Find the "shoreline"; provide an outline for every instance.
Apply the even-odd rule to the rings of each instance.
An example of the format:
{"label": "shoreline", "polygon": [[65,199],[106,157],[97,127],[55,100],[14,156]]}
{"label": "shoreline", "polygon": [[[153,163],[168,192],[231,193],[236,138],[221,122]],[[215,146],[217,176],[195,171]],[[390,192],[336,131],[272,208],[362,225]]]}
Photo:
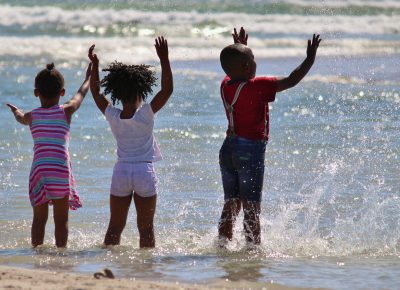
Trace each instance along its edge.
{"label": "shoreline", "polygon": [[103,278],[97,279],[92,276],[74,273],[67,273],[60,271],[52,271],[27,269],[5,266],[0,266],[0,289],[30,289],[34,290],[67,289],[80,289],[84,290],[89,289],[123,289],[121,290],[135,289],[201,289],[196,287],[197,285],[190,286],[179,283],[142,281],[134,279],[118,278],[113,279]]}
{"label": "shoreline", "polygon": [[[47,290],[56,289],[61,290],[65,289],[72,290],[77,289],[82,290],[97,289],[101,290],[112,289],[130,290],[131,289],[161,289],[166,290],[189,289],[193,290],[200,289],[231,289],[250,288],[254,289],[285,290],[309,289],[311,288],[305,288],[291,287],[279,285],[272,282],[258,283],[243,281],[237,281],[233,282],[221,280],[206,284],[191,284],[187,283],[163,281],[151,281],[123,278],[110,279],[106,278],[97,279],[92,276],[74,273],[67,273],[60,271],[56,271],[36,270],[12,267],[0,265],[0,289],[18,289]],[[322,288],[312,288],[315,289],[324,289]]]}

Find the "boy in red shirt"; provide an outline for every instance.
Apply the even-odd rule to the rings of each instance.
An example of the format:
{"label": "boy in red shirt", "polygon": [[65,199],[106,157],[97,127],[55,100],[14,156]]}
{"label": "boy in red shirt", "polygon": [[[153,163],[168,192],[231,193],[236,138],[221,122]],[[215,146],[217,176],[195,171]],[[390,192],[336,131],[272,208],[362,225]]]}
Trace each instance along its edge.
{"label": "boy in red shirt", "polygon": [[314,34],[312,40],[308,40],[307,56],[303,63],[298,67],[287,77],[280,78],[272,77],[255,77],[256,71],[256,64],[252,51],[247,45],[248,36],[242,27],[238,35],[235,28],[233,34],[234,44],[227,46],[221,51],[220,58],[221,65],[226,75],[221,84],[221,94],[229,124],[224,142],[220,150],[219,159],[224,191],[225,202],[219,223],[219,238],[221,246],[225,246],[228,241],[232,239],[233,224],[242,206],[244,213],[244,230],[247,243],[257,245],[261,243],[259,217],[264,171],[265,152],[269,131],[269,116],[268,103],[274,101],[276,93],[296,86],[308,72],[313,65],[318,47],[321,39]]}

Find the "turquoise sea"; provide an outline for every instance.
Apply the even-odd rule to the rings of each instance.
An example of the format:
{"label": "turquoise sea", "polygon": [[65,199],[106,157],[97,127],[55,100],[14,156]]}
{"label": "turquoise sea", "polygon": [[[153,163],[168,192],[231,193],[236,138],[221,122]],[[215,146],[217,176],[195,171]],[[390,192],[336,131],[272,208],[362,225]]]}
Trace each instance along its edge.
{"label": "turquoise sea", "polygon": [[[400,282],[400,1],[390,0],[309,1],[305,0],[264,1],[254,0],[119,1],[113,0],[82,1],[74,0],[0,1],[0,265],[90,274],[108,266],[118,276],[138,279],[208,284],[222,280],[248,283],[253,288],[260,288],[271,283],[295,287],[339,289],[399,289]],[[48,222],[45,246],[35,250],[30,248],[30,227],[32,212],[28,197],[28,181],[33,146],[29,129],[15,122],[5,103],[10,102],[25,110],[30,110],[40,105],[33,95],[33,78],[46,64],[53,61],[64,75],[66,82],[66,100],[77,90],[83,78],[88,47],[94,42],[103,67],[114,60],[130,63],[146,63],[154,65],[159,76],[159,68],[153,44],[154,37],[161,34],[168,38],[175,84],[174,93],[166,107],[157,114],[155,134],[165,160],[155,163],[159,179],[159,192],[155,226],[157,246],[154,250],[139,250],[135,211],[132,207],[120,247],[104,249],[102,244],[109,217],[108,201],[112,170],[116,157],[116,145],[106,121],[95,106],[90,94],[72,121],[70,150],[75,176],[84,207],[71,213],[69,247],[65,252],[58,252],[54,246],[52,221]],[[218,163],[218,154],[227,124],[219,94],[219,85],[224,75],[219,65],[219,51],[231,41],[231,28],[243,26],[249,31],[249,44],[256,57],[258,75],[287,76],[305,57],[307,38],[317,31],[323,38],[316,62],[309,74],[297,87],[280,94],[271,106],[270,142],[267,147],[265,179],[262,206],[262,246],[250,252],[245,246],[240,215],[235,230],[235,238],[225,251],[215,247],[218,219],[224,201]]]}

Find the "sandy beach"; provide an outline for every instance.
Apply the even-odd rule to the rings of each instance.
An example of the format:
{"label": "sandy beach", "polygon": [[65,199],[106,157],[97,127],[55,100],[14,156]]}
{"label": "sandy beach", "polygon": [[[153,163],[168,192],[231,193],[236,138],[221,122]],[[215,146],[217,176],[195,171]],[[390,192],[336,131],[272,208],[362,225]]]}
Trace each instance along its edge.
{"label": "sandy beach", "polygon": [[54,271],[33,270],[27,269],[0,266],[0,289],[19,289],[42,290],[59,289],[71,290],[80,289],[78,290],[93,289],[103,290],[110,289],[120,289],[124,290],[133,289],[163,289],[167,290],[182,289],[248,289],[261,289],[276,290],[307,289],[305,288],[297,288],[287,287],[270,283],[266,283],[262,286],[247,282],[238,282],[220,281],[205,285],[199,284],[185,284],[177,282],[154,282],[132,279],[118,279],[120,278],[111,279],[105,278],[97,279],[92,276],[66,273]]}
{"label": "sandy beach", "polygon": [[64,273],[52,271],[31,270],[27,269],[16,268],[0,266],[0,289],[43,289],[41,290],[50,289],[125,289],[198,289],[202,287],[194,285],[192,286],[188,285],[158,282],[139,281],[132,279],[110,279],[104,278],[100,279],[96,279],[92,276]]}

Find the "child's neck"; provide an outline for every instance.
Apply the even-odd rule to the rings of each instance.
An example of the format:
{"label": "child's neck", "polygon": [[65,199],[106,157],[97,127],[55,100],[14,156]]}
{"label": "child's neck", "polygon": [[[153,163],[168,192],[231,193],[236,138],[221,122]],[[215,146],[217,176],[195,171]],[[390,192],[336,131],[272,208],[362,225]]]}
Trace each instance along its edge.
{"label": "child's neck", "polygon": [[59,104],[60,97],[57,97],[49,99],[39,97],[40,99],[41,107],[44,108],[49,108]]}
{"label": "child's neck", "polygon": [[141,101],[139,101],[137,102],[127,103],[123,104],[123,108],[121,113],[120,116],[121,119],[129,119],[133,117],[137,110],[140,106],[141,105]]}
{"label": "child's neck", "polygon": [[243,78],[232,78],[227,82],[230,83],[245,82],[249,79]]}
{"label": "child's neck", "polygon": [[230,76],[230,78],[229,82],[232,83],[246,81],[250,80],[249,79],[249,77],[243,74],[237,74],[239,75],[234,75]]}

